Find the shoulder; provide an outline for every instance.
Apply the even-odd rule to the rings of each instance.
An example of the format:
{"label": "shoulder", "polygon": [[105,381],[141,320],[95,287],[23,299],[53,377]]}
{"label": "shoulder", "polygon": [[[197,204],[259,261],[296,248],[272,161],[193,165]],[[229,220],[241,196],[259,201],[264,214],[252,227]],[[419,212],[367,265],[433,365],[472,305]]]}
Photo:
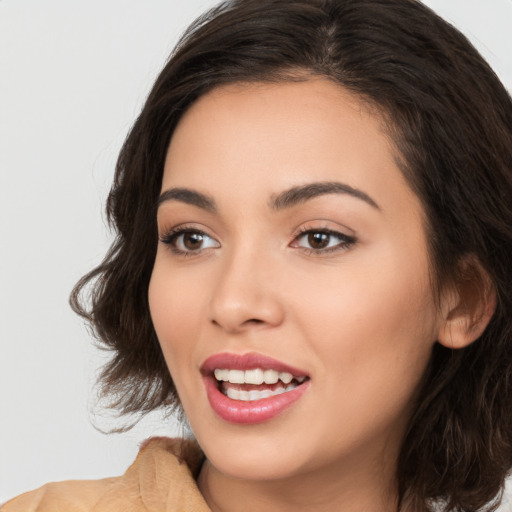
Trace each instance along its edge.
{"label": "shoulder", "polygon": [[105,512],[112,511],[137,512],[151,510],[163,510],[170,511],[187,510],[201,512],[209,510],[198,489],[195,480],[204,457],[195,441],[177,438],[173,439],[160,437],[149,439],[143,443],[135,461],[122,476],[97,480],[77,480],[46,484],[41,488],[21,495],[9,501],[1,507],[1,512],[54,512],[58,510],[69,512]]}

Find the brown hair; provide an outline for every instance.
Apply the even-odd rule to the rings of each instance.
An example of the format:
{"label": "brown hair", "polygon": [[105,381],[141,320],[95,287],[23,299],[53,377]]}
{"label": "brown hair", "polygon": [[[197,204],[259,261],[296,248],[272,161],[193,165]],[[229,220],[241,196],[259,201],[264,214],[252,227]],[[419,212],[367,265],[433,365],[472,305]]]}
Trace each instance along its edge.
{"label": "brown hair", "polygon": [[[97,338],[114,353],[102,374],[103,392],[112,398],[111,406],[124,413],[145,413],[164,405],[178,404],[178,399],[151,322],[147,293],[157,246],[156,203],[160,190],[164,160],[172,134],[182,115],[198,97],[220,85],[235,82],[302,80],[305,74],[326,77],[374,104],[386,115],[405,177],[422,202],[426,214],[433,266],[438,284],[455,275],[462,256],[473,255],[490,275],[497,297],[497,306],[488,328],[478,340],[462,350],[452,350],[436,344],[419,392],[419,396],[401,452],[398,469],[402,510],[426,509],[437,499],[449,511],[494,510],[512,461],[512,100],[491,69],[463,35],[416,0],[236,0],[222,4],[195,22],[181,40],[157,80],[119,155],[113,187],[107,201],[107,214],[118,235],[103,262],[78,282],[71,297],[72,308],[89,321]],[[85,307],[80,296],[89,283],[92,303]]]}

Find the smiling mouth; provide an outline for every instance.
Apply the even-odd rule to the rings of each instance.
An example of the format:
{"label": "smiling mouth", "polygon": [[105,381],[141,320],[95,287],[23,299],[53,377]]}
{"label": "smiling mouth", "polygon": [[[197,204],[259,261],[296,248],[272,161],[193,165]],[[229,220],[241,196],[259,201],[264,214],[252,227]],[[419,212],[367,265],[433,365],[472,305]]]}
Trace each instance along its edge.
{"label": "smiling mouth", "polygon": [[223,420],[233,424],[245,425],[262,423],[273,419],[292,407],[305,395],[310,387],[311,377],[303,370],[293,367],[288,364],[263,354],[253,352],[243,354],[221,353],[210,356],[203,363],[200,368],[208,400],[214,413]]}
{"label": "smiling mouth", "polygon": [[272,397],[289,392],[296,388],[310,378],[304,375],[296,376],[288,372],[281,372],[271,369],[256,368],[247,370],[216,368],[213,373],[217,384],[217,389],[224,395],[233,400],[250,402]]}

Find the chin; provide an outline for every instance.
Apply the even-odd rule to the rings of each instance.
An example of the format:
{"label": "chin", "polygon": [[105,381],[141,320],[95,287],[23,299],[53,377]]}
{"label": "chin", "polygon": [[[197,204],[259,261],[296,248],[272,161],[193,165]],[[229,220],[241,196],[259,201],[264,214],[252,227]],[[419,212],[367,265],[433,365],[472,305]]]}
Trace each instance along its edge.
{"label": "chin", "polygon": [[306,455],[308,451],[303,439],[298,439],[288,432],[285,437],[267,429],[254,429],[250,433],[246,427],[241,427],[246,429],[242,432],[232,432],[228,435],[223,433],[213,437],[210,432],[207,436],[202,436],[199,431],[196,436],[207,458],[215,468],[225,475],[234,478],[246,480],[279,480],[301,472],[306,466],[305,462],[308,458]]}
{"label": "chin", "polygon": [[272,450],[268,453],[264,453],[250,450],[246,450],[244,454],[228,452],[230,453],[217,453],[217,450],[213,450],[212,455],[207,458],[215,468],[223,474],[229,477],[242,480],[259,481],[276,481],[285,479],[301,472],[302,466],[295,457],[291,458],[281,451]]}

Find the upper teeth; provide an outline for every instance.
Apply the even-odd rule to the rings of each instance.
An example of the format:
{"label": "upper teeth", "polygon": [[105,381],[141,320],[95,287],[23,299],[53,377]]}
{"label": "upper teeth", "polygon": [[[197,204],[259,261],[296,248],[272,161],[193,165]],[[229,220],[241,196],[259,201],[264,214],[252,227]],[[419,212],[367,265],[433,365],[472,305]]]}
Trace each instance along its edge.
{"label": "upper teeth", "polygon": [[[258,369],[244,370],[215,369],[214,372],[215,378],[219,381],[226,381],[235,384],[252,384],[259,385],[264,383],[267,384],[275,384],[280,380],[286,384],[290,383],[294,378],[293,374],[286,372],[279,372],[275,370],[265,370],[257,368]],[[305,376],[295,377],[298,382],[302,382],[305,380]]]}

